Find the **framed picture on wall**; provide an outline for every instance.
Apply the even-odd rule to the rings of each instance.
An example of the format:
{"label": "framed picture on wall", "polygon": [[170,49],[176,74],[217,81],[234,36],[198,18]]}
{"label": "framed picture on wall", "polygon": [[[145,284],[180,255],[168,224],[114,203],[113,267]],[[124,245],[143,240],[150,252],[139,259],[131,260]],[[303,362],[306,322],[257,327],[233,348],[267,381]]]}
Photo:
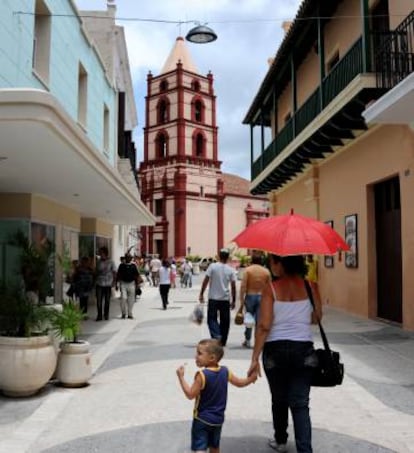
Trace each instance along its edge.
{"label": "framed picture on wall", "polygon": [[[333,256],[327,255],[329,256],[324,256],[324,266],[327,268],[333,268],[334,266],[334,256]],[[328,225],[332,228],[333,228],[334,222],[331,220],[329,220],[324,223]]]}
{"label": "framed picture on wall", "polygon": [[345,266],[348,268],[358,268],[358,248],[357,225],[357,214],[354,214],[345,216],[345,241],[351,249],[345,252]]}

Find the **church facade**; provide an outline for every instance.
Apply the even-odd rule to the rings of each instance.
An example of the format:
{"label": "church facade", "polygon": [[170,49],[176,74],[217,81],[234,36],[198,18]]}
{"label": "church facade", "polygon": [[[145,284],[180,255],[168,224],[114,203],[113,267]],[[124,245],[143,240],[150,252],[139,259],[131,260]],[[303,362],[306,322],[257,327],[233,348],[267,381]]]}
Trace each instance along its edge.
{"label": "church facade", "polygon": [[183,38],[179,37],[158,77],[148,73],[144,137],[144,156],[138,171],[143,202],[156,218],[156,226],[142,227],[142,254],[157,254],[162,257],[191,255],[214,256],[220,248],[231,245],[230,240],[250,223],[268,214],[267,198],[249,195],[249,182],[243,178],[222,172],[219,158],[218,129],[216,114],[216,97],[214,91],[214,80],[211,72],[204,76],[199,74],[192,60]]}

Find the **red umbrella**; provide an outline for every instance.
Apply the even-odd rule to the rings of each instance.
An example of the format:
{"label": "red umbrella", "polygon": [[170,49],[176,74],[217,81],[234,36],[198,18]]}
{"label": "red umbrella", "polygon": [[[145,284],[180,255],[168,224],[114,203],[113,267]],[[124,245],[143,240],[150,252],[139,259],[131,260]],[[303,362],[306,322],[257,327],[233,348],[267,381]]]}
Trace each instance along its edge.
{"label": "red umbrella", "polygon": [[349,250],[349,247],[339,234],[328,225],[315,219],[292,213],[289,214],[272,216],[254,223],[250,225],[244,230],[236,236],[233,240],[239,247],[267,251],[281,256],[294,255],[321,254],[319,255],[332,255],[340,251],[344,251]]}

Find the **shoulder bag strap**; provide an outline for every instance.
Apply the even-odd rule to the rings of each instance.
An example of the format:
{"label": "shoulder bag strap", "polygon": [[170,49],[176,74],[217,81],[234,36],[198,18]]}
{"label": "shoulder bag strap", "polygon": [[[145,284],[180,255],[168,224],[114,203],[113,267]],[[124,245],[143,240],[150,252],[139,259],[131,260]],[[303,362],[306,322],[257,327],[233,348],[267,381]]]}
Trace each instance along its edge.
{"label": "shoulder bag strap", "polygon": [[[319,319],[318,318],[318,323],[322,340],[324,345],[325,350],[330,351],[330,348],[328,340],[324,330]],[[313,298],[312,290],[308,281],[304,280],[306,290],[310,301],[312,305],[314,310],[315,310],[315,306]]]}

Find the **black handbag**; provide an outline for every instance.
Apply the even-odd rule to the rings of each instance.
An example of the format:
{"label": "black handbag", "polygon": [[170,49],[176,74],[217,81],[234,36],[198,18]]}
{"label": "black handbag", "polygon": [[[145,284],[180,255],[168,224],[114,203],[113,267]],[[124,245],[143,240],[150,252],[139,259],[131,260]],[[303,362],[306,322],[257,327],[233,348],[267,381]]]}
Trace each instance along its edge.
{"label": "black handbag", "polygon": [[[342,384],[344,375],[344,366],[341,362],[339,352],[333,351],[331,350],[325,333],[320,321],[318,320],[319,327],[324,349],[316,349],[314,353],[317,360],[315,365],[311,383],[311,386],[322,387],[331,387]],[[308,296],[315,311],[315,306],[311,288],[308,281],[305,280],[305,284]]]}

